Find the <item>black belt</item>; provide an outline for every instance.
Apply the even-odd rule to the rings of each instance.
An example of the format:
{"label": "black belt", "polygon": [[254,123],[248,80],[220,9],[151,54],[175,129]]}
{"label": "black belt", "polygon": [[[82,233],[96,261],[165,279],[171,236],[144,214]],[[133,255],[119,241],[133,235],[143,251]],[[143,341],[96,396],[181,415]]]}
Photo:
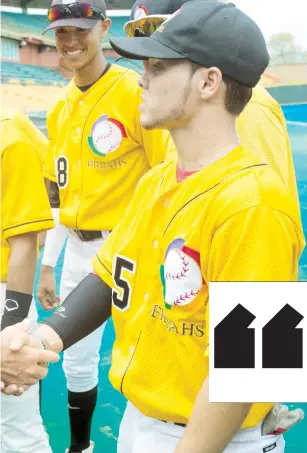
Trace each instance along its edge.
{"label": "black belt", "polygon": [[171,423],[178,426],[185,427],[188,425],[180,423],[172,422],[168,422],[164,420],[159,420],[165,423]]}
{"label": "black belt", "polygon": [[81,230],[75,229],[74,231],[75,233],[81,241],[85,242],[89,242],[94,240],[102,238],[102,231],[95,231]]}

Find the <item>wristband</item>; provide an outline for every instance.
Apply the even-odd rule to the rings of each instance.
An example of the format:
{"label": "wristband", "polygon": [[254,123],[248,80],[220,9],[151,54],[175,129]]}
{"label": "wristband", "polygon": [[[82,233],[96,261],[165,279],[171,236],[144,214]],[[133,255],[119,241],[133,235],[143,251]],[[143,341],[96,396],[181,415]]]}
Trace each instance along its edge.
{"label": "wristband", "polygon": [[[42,348],[43,349],[47,351],[52,351],[52,349],[49,343],[46,339],[35,333],[31,333],[31,337],[38,339],[40,341]],[[40,363],[46,367],[50,366],[48,362],[44,363]]]}
{"label": "wristband", "polygon": [[51,347],[47,340],[43,338],[37,337],[39,336],[34,335],[41,343],[44,350],[48,351],[52,351]]}
{"label": "wristband", "polygon": [[32,295],[10,290],[6,290],[6,298],[5,305],[1,322],[1,330],[9,326],[15,325],[20,322],[27,317],[29,312],[32,301]]}

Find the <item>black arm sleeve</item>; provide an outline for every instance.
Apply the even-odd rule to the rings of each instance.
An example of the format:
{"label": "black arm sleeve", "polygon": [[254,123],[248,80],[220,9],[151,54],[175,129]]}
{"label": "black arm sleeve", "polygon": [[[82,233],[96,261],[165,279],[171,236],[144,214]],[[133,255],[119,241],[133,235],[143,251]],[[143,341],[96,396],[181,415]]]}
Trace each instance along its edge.
{"label": "black arm sleeve", "polygon": [[96,275],[90,274],[70,293],[61,306],[47,319],[42,323],[51,327],[60,337],[64,346],[64,350],[81,340],[98,328],[101,325],[111,316],[112,302],[112,290],[107,284]]}
{"label": "black arm sleeve", "polygon": [[53,208],[59,208],[60,206],[59,188],[57,183],[54,182],[45,178],[45,184],[47,189],[50,205]]}

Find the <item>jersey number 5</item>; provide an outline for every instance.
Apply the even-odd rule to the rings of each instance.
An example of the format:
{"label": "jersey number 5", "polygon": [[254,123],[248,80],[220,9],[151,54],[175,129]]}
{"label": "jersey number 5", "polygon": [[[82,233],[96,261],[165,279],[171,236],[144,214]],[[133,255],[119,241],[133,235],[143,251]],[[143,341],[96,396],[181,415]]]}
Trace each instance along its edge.
{"label": "jersey number 5", "polygon": [[57,170],[57,175],[58,185],[60,188],[64,188],[67,185],[68,181],[68,161],[66,157],[64,156],[59,156],[56,162]]}
{"label": "jersey number 5", "polygon": [[129,282],[123,275],[123,271],[126,270],[133,274],[134,274],[135,270],[135,263],[125,258],[120,256],[116,256],[115,264],[114,269],[114,280],[117,287],[120,291],[113,289],[112,294],[112,299],[113,303],[116,307],[122,311],[125,311],[130,306],[131,294],[131,287]]}

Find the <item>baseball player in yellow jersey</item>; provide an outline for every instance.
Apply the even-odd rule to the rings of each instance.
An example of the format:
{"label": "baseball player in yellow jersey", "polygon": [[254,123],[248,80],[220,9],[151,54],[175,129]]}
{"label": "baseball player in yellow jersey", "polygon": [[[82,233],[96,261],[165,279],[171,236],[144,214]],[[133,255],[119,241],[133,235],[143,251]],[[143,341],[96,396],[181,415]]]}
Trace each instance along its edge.
{"label": "baseball player in yellow jersey", "polygon": [[[178,151],[178,161],[163,162],[143,177],[126,212],[95,258],[93,264],[96,275],[88,275],[66,299],[61,307],[34,332],[56,352],[66,349],[93,331],[112,314],[116,333],[110,375],[112,385],[129,400],[120,428],[117,453],[222,453],[239,453],[284,452],[284,440],[280,433],[266,430],[264,421],[274,403],[209,404],[208,389],[208,330],[207,319],[210,281],[293,281],[297,279],[298,261],[305,244],[297,206],[284,184],[269,165],[242,145],[236,133],[236,118],[245,107],[269,60],[264,38],[256,24],[233,5],[206,1],[194,1],[187,4],[150,37],[141,39],[121,38],[111,40],[112,47],[122,56],[144,60],[145,71],[139,81],[142,87],[141,124],[148,129],[159,127],[169,129]],[[232,85],[233,102],[228,102]]]}
{"label": "baseball player in yellow jersey", "polygon": [[[54,29],[57,49],[73,71],[74,76],[65,93],[48,116],[47,122],[50,145],[44,164],[45,177],[51,181],[51,188],[59,188],[59,205],[53,201],[54,217],[59,219],[59,226],[47,234],[38,298],[46,309],[53,309],[59,300],[55,295],[54,267],[68,231],[68,237],[60,290],[60,299],[64,300],[67,296],[91,270],[91,261],[109,234],[121,219],[139,180],[151,167],[165,160],[168,150],[175,152],[168,131],[147,131],[141,128],[139,107],[141,90],[138,84],[138,74],[121,66],[108,64],[101,50],[101,40],[108,32],[111,22],[106,16],[106,8],[103,0],[80,3],[54,1],[48,13],[50,24],[49,29]],[[86,339],[64,353],[64,369],[67,380],[71,435],[70,452],[92,452],[94,447],[90,440],[91,419],[96,405],[97,393],[99,352],[104,325]]]}
{"label": "baseball player in yellow jersey", "polygon": [[[1,115],[0,131],[1,137],[1,201],[2,205],[1,228],[1,330],[14,325],[28,317],[33,320],[37,320],[37,315],[35,305],[32,301],[32,290],[36,266],[38,243],[38,232],[54,228],[54,223],[44,182],[42,167],[43,154],[46,150],[48,142],[44,136],[27,117],[18,112],[4,109]],[[3,453],[51,453],[48,438],[43,426],[39,410],[39,385],[37,384],[19,398],[13,396],[1,395],[1,409],[2,449]],[[9,331],[4,330],[1,337],[4,342]],[[46,375],[45,371],[39,367],[37,371]],[[5,381],[6,366],[2,378]]]}
{"label": "baseball player in yellow jersey", "polygon": [[[247,147],[254,153],[268,163],[288,189],[291,196],[299,209],[298,195],[292,154],[289,137],[287,131],[286,122],[281,108],[279,104],[260,83],[254,87],[251,99],[241,114],[237,117],[237,131],[243,145]],[[134,4],[131,11],[130,21],[125,24],[124,29],[128,37],[138,36],[139,37],[149,36],[172,14],[185,4],[188,0],[137,0]],[[225,0],[220,0],[224,3],[228,2]]]}

